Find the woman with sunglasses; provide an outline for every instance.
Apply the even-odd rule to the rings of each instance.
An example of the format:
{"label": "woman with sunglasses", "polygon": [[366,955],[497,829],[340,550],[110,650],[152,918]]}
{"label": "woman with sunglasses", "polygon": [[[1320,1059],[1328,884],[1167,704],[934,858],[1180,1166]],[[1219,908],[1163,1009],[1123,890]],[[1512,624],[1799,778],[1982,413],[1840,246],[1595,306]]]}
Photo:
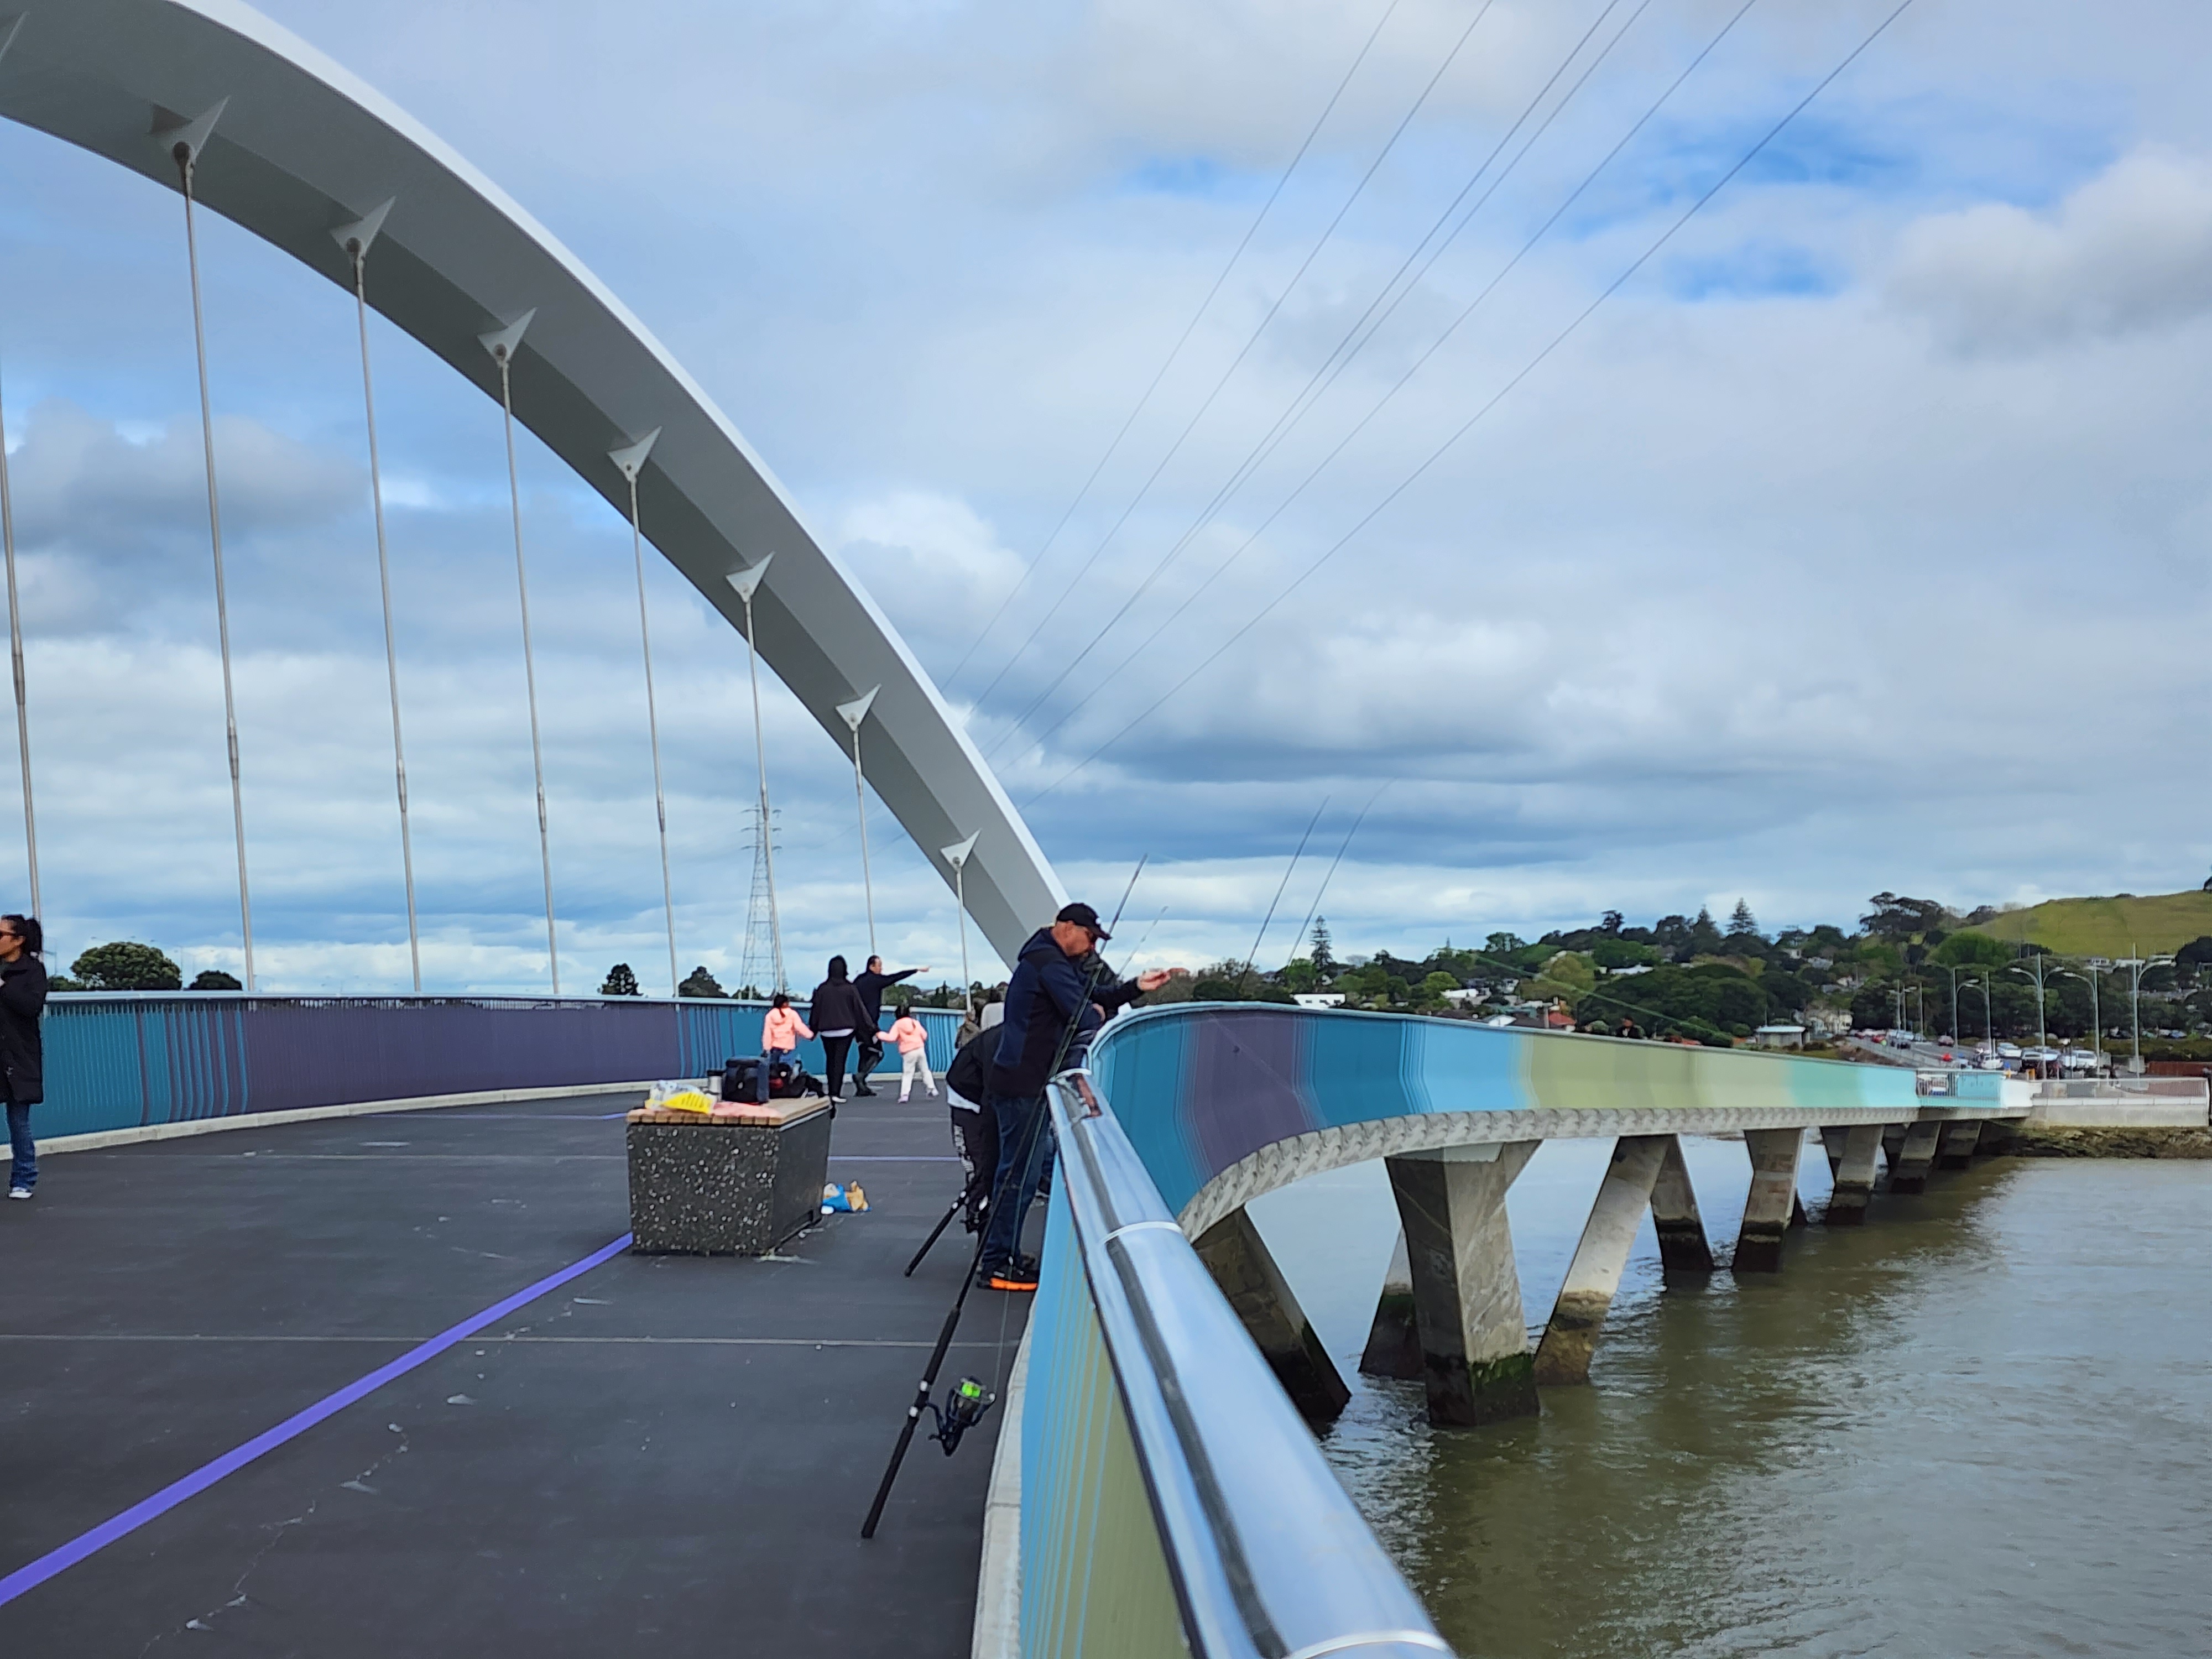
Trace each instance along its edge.
{"label": "woman with sunglasses", "polygon": [[0,1081],[4,1083],[7,1117],[12,1151],[9,1198],[23,1201],[33,1197],[37,1178],[35,1146],[30,1126],[30,1109],[43,1100],[43,1062],[40,1018],[48,994],[47,975],[37,955],[43,948],[42,929],[37,919],[11,914],[0,916]]}

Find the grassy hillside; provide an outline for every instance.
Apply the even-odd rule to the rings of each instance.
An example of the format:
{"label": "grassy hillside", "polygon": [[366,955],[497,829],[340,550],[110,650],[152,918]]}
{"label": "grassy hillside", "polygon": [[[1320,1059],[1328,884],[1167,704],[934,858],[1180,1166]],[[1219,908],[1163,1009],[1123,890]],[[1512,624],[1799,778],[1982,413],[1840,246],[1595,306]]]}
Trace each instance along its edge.
{"label": "grassy hillside", "polygon": [[2212,892],[2192,890],[2165,895],[2060,899],[2003,914],[1974,929],[2014,943],[2037,943],[2063,955],[2123,957],[2133,948],[2145,954],[2166,953],[2201,936],[2212,935]]}

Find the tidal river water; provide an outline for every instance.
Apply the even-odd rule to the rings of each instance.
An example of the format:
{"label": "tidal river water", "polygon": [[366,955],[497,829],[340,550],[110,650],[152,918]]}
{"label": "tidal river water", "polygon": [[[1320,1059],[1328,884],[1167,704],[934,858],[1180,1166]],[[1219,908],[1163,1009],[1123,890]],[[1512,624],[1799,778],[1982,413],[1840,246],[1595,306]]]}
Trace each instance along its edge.
{"label": "tidal river water", "polygon": [[[1395,1236],[1395,1213],[1379,1165],[1324,1175],[1258,1202],[1254,1216],[1356,1395],[1322,1449],[1463,1659],[1539,1656],[2182,1656],[2212,1647],[2212,1163],[2003,1159],[1935,1179],[1922,1198],[1877,1198],[1864,1229],[1793,1231],[1780,1275],[1663,1287],[1648,1218],[1586,1389],[1547,1390],[1541,1418],[1480,1430],[1430,1430],[1418,1384],[1357,1378],[1356,1362]],[[1530,1164],[1508,1202],[1529,1322],[1545,1320],[1603,1170],[1610,1142],[1550,1142]],[[1749,1170],[1741,1143],[1710,1140],[1685,1146],[1716,1249],[1733,1242]],[[1826,1163],[1808,1144],[1803,1190],[1816,1212],[1827,1188]]]}

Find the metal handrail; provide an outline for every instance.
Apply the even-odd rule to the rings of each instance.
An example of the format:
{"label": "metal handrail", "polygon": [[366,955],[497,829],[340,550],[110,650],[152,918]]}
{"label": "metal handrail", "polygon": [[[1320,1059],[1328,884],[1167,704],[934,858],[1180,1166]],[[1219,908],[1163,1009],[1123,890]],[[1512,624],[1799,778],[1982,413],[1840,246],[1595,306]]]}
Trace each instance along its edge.
{"label": "metal handrail", "polygon": [[1364,1659],[1431,1659],[1451,1651],[1317,1450],[1314,1439],[1176,1221],[1088,1073],[1066,1072],[1047,1088],[1073,1236],[1124,1408],[1191,1652],[1200,1659],[1316,1659],[1322,1655],[1364,1656]]}

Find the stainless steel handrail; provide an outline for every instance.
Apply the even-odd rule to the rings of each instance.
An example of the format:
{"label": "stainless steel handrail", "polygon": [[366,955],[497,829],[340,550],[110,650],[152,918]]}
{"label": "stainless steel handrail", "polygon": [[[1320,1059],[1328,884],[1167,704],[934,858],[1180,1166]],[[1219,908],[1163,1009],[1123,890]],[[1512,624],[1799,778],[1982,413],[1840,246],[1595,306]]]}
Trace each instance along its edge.
{"label": "stainless steel handrail", "polygon": [[1200,1659],[1310,1659],[1342,1654],[1371,1659],[1431,1659],[1451,1651],[1317,1450],[1312,1437],[1163,1201],[1154,1183],[1086,1072],[1065,1073],[1048,1090],[1074,1237],[1123,1403],[1191,1650]]}

